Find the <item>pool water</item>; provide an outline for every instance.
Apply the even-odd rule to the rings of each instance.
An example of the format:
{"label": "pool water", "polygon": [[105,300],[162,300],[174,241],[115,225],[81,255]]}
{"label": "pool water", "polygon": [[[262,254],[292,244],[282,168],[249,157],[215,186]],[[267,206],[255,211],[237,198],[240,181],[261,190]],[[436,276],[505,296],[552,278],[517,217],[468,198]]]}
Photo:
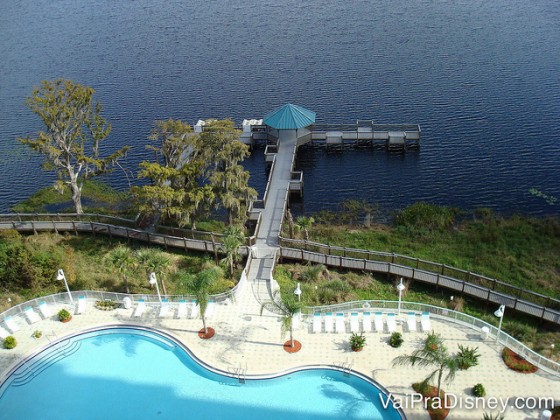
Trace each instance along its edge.
{"label": "pool water", "polygon": [[271,379],[248,380],[242,385],[238,380],[213,373],[197,363],[176,343],[161,335],[142,330],[119,328],[86,333],[54,345],[38,355],[16,370],[0,388],[0,411],[2,418],[21,419],[168,419],[184,418],[197,419],[328,419],[400,419],[400,414],[391,408],[384,410],[381,406],[378,389],[370,383],[356,376],[345,376],[339,371],[325,369],[301,371]]}

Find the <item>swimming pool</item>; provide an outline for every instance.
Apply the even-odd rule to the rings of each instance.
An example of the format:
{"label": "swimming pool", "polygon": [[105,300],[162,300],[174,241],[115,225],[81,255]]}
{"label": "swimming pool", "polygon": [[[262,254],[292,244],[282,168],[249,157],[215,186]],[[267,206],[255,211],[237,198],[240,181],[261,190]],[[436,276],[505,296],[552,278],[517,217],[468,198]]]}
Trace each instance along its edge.
{"label": "swimming pool", "polygon": [[0,388],[0,412],[3,418],[26,419],[109,419],[113,418],[130,419],[220,418],[237,419],[264,418],[268,419],[402,419],[394,408],[383,409],[378,396],[380,391],[371,383],[357,376],[345,376],[342,372],[326,369],[303,370],[270,379],[247,379],[243,385],[237,379],[212,372],[195,361],[183,347],[166,335],[141,329],[120,327],[87,332],[55,344],[32,358],[13,372]]}

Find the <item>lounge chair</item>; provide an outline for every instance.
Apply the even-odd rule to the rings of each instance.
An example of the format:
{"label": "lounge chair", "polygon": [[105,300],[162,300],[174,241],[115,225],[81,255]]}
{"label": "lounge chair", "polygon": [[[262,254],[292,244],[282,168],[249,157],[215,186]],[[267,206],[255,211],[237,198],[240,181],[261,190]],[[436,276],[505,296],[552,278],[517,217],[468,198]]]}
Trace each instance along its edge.
{"label": "lounge chair", "polygon": [[396,331],[396,318],[395,314],[389,313],[391,314],[387,314],[386,325],[387,323],[387,331],[390,333],[392,333]]}
{"label": "lounge chair", "polygon": [[200,313],[200,307],[197,302],[193,300],[191,303],[191,305],[190,318],[193,319],[198,317]]}
{"label": "lounge chair", "polygon": [[25,316],[30,325],[31,324],[35,323],[41,320],[41,319],[38,314],[34,311],[32,307],[28,306],[30,307],[26,307],[26,309],[24,311]]}
{"label": "lounge chair", "polygon": [[13,333],[14,333],[20,330],[20,328],[15,321],[12,316],[9,316],[4,319],[4,322],[8,329]]}
{"label": "lounge chair", "polygon": [[333,316],[332,312],[328,312],[327,314],[326,312],[324,319],[325,329],[325,333],[329,333],[333,332]]}
{"label": "lounge chair", "polygon": [[319,313],[315,313],[313,317],[313,321],[312,328],[313,333],[320,333],[322,329],[322,323],[321,314]]}
{"label": "lounge chair", "polygon": [[428,312],[423,312],[420,318],[421,326],[423,332],[426,332],[431,331],[430,313]]}
{"label": "lounge chair", "polygon": [[409,332],[413,332],[416,331],[416,316],[414,312],[409,312],[407,315],[407,324],[408,330]]}
{"label": "lounge chair", "polygon": [[351,313],[350,320],[350,331],[353,333],[358,333],[359,331],[359,322],[358,313]]}
{"label": "lounge chair", "polygon": [[38,308],[40,311],[44,319],[50,318],[53,314],[50,308],[46,302],[45,301],[41,301],[38,306]]}
{"label": "lounge chair", "polygon": [[161,303],[160,308],[159,316],[160,318],[164,318],[168,316],[169,308],[169,302],[167,299],[163,299]]}
{"label": "lounge chair", "polygon": [[141,298],[138,302],[138,303],[133,314],[134,317],[141,317],[143,314],[146,308],[146,304],[144,300],[142,299]]}
{"label": "lounge chair", "polygon": [[345,333],[346,331],[345,325],[344,314],[342,313],[338,313],[336,314],[336,318],[335,329],[336,333]]}
{"label": "lounge chair", "polygon": [[363,313],[362,326],[362,331],[365,332],[371,332],[371,316],[370,312],[365,312]]}
{"label": "lounge chair", "polygon": [[180,300],[179,303],[177,313],[177,318],[186,318],[187,314],[187,305],[185,300]]}
{"label": "lounge chair", "polygon": [[212,318],[215,308],[215,303],[213,300],[209,300],[211,301],[208,301],[207,306],[205,312],[205,318],[208,319]]}
{"label": "lounge chair", "polygon": [[11,334],[3,328],[1,327],[0,327],[0,338],[4,340],[5,339]]}
{"label": "lounge chair", "polygon": [[381,333],[384,331],[383,324],[383,314],[380,312],[376,312],[375,315],[374,320],[375,328],[376,332]]}
{"label": "lounge chair", "polygon": [[87,302],[85,296],[80,296],[78,299],[77,311],[75,312],[78,314],[84,314],[86,311],[86,304]]}

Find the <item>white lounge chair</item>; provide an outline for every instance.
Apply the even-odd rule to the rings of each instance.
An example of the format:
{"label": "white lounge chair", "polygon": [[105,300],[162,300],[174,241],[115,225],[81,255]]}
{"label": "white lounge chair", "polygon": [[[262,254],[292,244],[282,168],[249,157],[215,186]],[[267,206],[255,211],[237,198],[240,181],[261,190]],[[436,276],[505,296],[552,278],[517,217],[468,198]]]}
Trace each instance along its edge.
{"label": "white lounge chair", "polygon": [[416,325],[417,321],[416,320],[416,316],[414,312],[409,312],[407,315],[407,324],[408,330],[409,332],[413,332],[416,331]]}
{"label": "white lounge chair", "polygon": [[338,313],[336,314],[336,318],[335,329],[336,333],[345,333],[346,331],[345,325],[344,314],[342,313]]}
{"label": "white lounge chair", "polygon": [[365,332],[371,332],[371,316],[370,312],[365,312],[363,313],[362,326],[362,331]]}
{"label": "white lounge chair", "polygon": [[322,323],[321,314],[319,313],[315,313],[313,317],[313,321],[312,328],[313,333],[320,333],[322,329]]}
{"label": "white lounge chair", "polygon": [[142,299],[141,298],[138,302],[138,303],[133,314],[134,317],[141,317],[143,314],[146,308],[146,304],[144,300]]}
{"label": "white lounge chair", "polygon": [[9,316],[5,318],[4,322],[8,329],[13,333],[14,333],[20,330],[20,328],[15,321],[12,316]]}
{"label": "white lounge chair", "polygon": [[423,312],[420,318],[421,322],[421,327],[423,332],[426,332],[431,331],[430,313],[428,312]]}
{"label": "white lounge chair", "polygon": [[358,333],[359,331],[359,322],[358,313],[351,313],[350,320],[350,331],[353,333]]}
{"label": "white lounge chair", "polygon": [[46,302],[45,301],[41,301],[38,306],[38,308],[40,311],[44,319],[50,318],[53,314],[50,308]]}
{"label": "white lounge chair", "polygon": [[177,313],[177,318],[185,318],[187,315],[187,305],[185,300],[180,300],[179,303]]}
{"label": "white lounge chair", "polygon": [[32,307],[26,307],[26,309],[24,311],[25,316],[30,325],[37,322],[41,320],[41,319],[38,314],[34,311]]}
{"label": "white lounge chair", "polygon": [[1,327],[0,327],[0,338],[4,340],[5,339],[11,334],[3,328]]}
{"label": "white lounge chair", "polygon": [[163,299],[161,303],[160,308],[159,316],[160,318],[164,318],[168,316],[169,308],[169,302],[167,299]]}
{"label": "white lounge chair", "polygon": [[193,319],[198,317],[200,313],[200,307],[197,302],[193,300],[191,304],[190,319]]}
{"label": "white lounge chair", "polygon": [[384,331],[383,324],[383,315],[381,312],[377,312],[375,313],[374,322],[376,332],[381,333]]}
{"label": "white lounge chair", "polygon": [[78,299],[77,309],[76,313],[79,314],[84,314],[86,311],[86,304],[87,302],[85,296],[80,296]]}
{"label": "white lounge chair", "polygon": [[325,329],[325,333],[332,333],[333,331],[333,314],[330,312],[329,312],[325,314],[324,321]]}
{"label": "white lounge chair", "polygon": [[207,306],[205,312],[205,318],[208,319],[212,318],[214,313],[215,307],[215,303],[213,300],[209,300],[211,301],[208,301]]}
{"label": "white lounge chair", "polygon": [[387,321],[386,319],[387,327],[387,331],[390,333],[392,333],[396,331],[396,318],[395,314],[389,313],[391,314],[387,314]]}

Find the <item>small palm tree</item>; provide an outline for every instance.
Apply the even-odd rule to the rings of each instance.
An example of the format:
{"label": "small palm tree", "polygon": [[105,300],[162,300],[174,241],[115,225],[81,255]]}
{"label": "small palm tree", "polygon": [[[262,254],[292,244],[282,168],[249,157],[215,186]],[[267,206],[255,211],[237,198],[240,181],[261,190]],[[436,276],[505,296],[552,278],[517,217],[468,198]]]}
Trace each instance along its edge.
{"label": "small palm tree", "polygon": [[224,264],[228,266],[229,270],[230,277],[233,277],[234,273],[234,267],[240,258],[239,249],[242,244],[243,244],[244,238],[243,232],[241,228],[237,226],[232,225],[225,229],[225,234],[223,238],[222,248],[226,255],[221,261]]}
{"label": "small palm tree", "polygon": [[134,256],[132,252],[127,246],[119,245],[110,251],[105,257],[105,261],[117,272],[122,276],[124,283],[126,293],[130,293],[130,291],[127,279],[127,274],[129,274],[133,267],[135,262]]}
{"label": "small palm tree", "polygon": [[223,271],[219,266],[215,266],[201,271],[195,275],[185,273],[180,276],[180,281],[182,280],[190,292],[194,294],[200,309],[200,314],[203,324],[204,334],[208,334],[208,330],[207,328],[205,314],[208,304],[209,296],[209,292],[214,284],[223,277]]}
{"label": "small palm tree", "polygon": [[294,348],[293,331],[293,317],[300,312],[302,307],[301,303],[297,301],[291,296],[282,296],[279,290],[276,290],[273,294],[272,300],[263,302],[261,306],[261,316],[264,310],[267,310],[282,316],[282,335],[289,331],[290,339],[290,346]]}
{"label": "small palm tree", "polygon": [[434,381],[437,376],[437,394],[439,397],[441,390],[441,382],[444,372],[448,371],[445,380],[449,382],[453,380],[458,370],[458,364],[455,356],[450,355],[444,344],[443,339],[439,334],[433,332],[428,335],[422,348],[414,351],[411,355],[404,355],[396,357],[393,361],[393,365],[404,365],[424,367],[436,367],[423,382],[424,385]]}
{"label": "small palm tree", "polygon": [[165,296],[167,293],[166,287],[164,279],[165,275],[170,269],[172,265],[172,261],[160,250],[152,248],[142,248],[136,252],[136,259],[138,264],[144,271],[147,277],[153,272],[157,275],[161,282],[163,293]]}
{"label": "small palm tree", "polygon": [[309,231],[315,221],[313,217],[309,217],[301,216],[296,219],[295,226],[298,230],[302,230],[304,233],[304,237],[307,242],[309,239]]}

